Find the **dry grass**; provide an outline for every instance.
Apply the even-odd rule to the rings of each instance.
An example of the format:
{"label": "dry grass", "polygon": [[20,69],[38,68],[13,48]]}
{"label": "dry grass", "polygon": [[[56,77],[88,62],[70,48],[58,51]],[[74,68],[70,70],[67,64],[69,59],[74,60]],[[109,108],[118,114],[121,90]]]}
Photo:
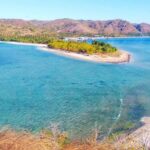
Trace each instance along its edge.
{"label": "dry grass", "polygon": [[[99,143],[99,144],[92,141],[80,142],[73,142],[66,144],[63,143],[65,141],[64,138],[66,136],[62,135],[61,134],[60,139],[54,139],[53,137],[49,136],[43,134],[43,135],[34,136],[29,133],[18,133],[11,131],[6,131],[0,134],[0,150],[109,150],[114,150],[113,146],[107,143]],[[63,142],[59,142],[62,140]]]}
{"label": "dry grass", "polygon": [[38,134],[39,135],[34,135],[30,133],[26,132],[18,132],[11,130],[5,130],[0,132],[0,150],[61,150],[67,139],[67,137],[66,133],[60,133],[59,130],[56,129],[55,126],[50,130],[52,131],[44,131]]}
{"label": "dry grass", "polygon": [[5,130],[0,132],[0,150],[147,150],[149,149],[144,146],[138,144],[140,143],[136,143],[133,139],[122,136],[109,139],[105,139],[104,141],[98,142],[97,139],[97,134],[95,133],[87,139],[83,141],[72,141],[68,142],[67,134],[65,133],[61,133],[57,128],[57,126],[55,126],[50,130],[44,131],[38,134],[39,135],[34,135],[30,133],[26,132],[17,132],[10,130]]}
{"label": "dry grass", "polygon": [[56,149],[58,145],[51,139],[39,137],[35,137],[28,133],[16,133],[12,131],[6,131],[0,134],[0,150],[45,150]]}

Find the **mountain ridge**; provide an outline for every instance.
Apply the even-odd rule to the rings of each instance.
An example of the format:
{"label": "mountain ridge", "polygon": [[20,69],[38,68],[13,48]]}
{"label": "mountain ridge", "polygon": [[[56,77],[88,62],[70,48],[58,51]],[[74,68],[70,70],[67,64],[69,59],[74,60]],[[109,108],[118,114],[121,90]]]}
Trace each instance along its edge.
{"label": "mountain ridge", "polygon": [[62,35],[67,36],[74,36],[76,35],[81,36],[79,35],[88,36],[86,35],[93,36],[97,35],[102,36],[138,36],[142,35],[149,36],[150,34],[150,24],[146,23],[142,23],[138,24],[134,23],[131,23],[125,20],[118,19],[112,20],[103,20],[105,21],[97,20],[78,20],[66,18],[62,18],[64,19],[49,20],[51,21],[45,20],[46,21],[40,20],[33,20],[13,19],[0,19],[0,36],[11,35],[21,36],[34,35],[32,36],[41,35],[58,36]]}

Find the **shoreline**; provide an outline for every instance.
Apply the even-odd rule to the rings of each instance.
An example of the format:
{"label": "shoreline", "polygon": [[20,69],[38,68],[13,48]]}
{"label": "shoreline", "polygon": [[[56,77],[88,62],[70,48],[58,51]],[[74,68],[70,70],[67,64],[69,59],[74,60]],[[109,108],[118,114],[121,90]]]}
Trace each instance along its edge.
{"label": "shoreline", "polygon": [[150,38],[150,36],[122,36],[118,37],[120,36],[112,37],[111,36],[105,37],[106,36],[98,37],[100,36],[96,37],[88,37],[85,36],[81,37],[66,37],[65,40],[81,41],[90,40],[96,40],[103,39],[101,40],[108,39],[125,39],[132,38],[130,39],[139,38]]}
{"label": "shoreline", "polygon": [[150,147],[150,142],[149,144],[150,138],[150,117],[145,117],[147,116],[143,117],[142,117],[140,121],[141,125],[142,126],[140,126],[136,129],[134,131],[130,131],[132,132],[128,134],[124,134],[126,135],[121,138],[123,139],[120,139],[120,141],[116,143],[118,145],[123,144],[129,149],[134,145],[135,147],[135,144],[138,149],[139,149],[144,145],[148,147]]}
{"label": "shoreline", "polygon": [[122,63],[126,63],[130,62],[131,58],[131,54],[126,51],[120,50],[118,50],[119,54],[119,56],[110,56],[106,54],[99,55],[95,54],[91,55],[78,53],[66,51],[65,50],[53,49],[49,48],[46,44],[30,43],[16,42],[2,41],[0,42],[5,43],[19,45],[30,46],[34,46],[38,47],[38,49],[48,52],[56,54],[60,56],[68,57],[70,58],[86,61],[101,63],[115,63],[117,64]]}
{"label": "shoreline", "polygon": [[148,138],[146,139],[150,141],[150,117],[145,117],[147,116],[143,117],[142,117],[140,121],[142,125],[134,131],[132,132],[130,136],[132,136],[135,140],[140,141],[145,138]]}

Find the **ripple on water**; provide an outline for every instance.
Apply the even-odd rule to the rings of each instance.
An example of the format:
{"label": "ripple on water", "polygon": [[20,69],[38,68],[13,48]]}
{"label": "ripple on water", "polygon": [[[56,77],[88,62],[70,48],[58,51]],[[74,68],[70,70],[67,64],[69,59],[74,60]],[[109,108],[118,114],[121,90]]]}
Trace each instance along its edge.
{"label": "ripple on water", "polygon": [[141,59],[137,59],[131,64],[124,64],[120,65],[114,64],[99,64],[70,59],[46,52],[40,51],[34,46],[20,46],[8,44],[0,44],[0,106],[0,117],[1,115],[0,124],[1,126],[8,125],[16,129],[23,128],[33,131],[37,131],[48,126],[52,123],[59,123],[61,128],[68,131],[72,135],[79,137],[89,134],[95,126],[95,123],[101,129],[104,134],[108,133],[108,128],[111,131],[119,131],[126,130],[134,126],[144,115],[150,115],[150,103],[149,99],[150,95],[150,83],[149,79],[150,73],[150,55],[146,55],[149,51],[145,48],[150,47],[150,39],[145,40],[143,39],[137,39],[141,41],[136,43],[135,47],[135,39],[109,39],[108,42],[122,49],[127,50],[136,55]]}

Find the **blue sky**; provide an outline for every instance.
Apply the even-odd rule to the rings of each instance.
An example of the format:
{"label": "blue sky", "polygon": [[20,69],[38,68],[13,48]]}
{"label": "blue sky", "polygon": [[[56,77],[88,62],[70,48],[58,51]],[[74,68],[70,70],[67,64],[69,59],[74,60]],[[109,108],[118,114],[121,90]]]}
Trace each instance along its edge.
{"label": "blue sky", "polygon": [[50,20],[62,18],[83,19],[99,20],[118,19],[122,19],[130,21],[134,23],[145,22],[150,23],[150,0],[0,0],[0,18],[14,18],[29,19]]}

